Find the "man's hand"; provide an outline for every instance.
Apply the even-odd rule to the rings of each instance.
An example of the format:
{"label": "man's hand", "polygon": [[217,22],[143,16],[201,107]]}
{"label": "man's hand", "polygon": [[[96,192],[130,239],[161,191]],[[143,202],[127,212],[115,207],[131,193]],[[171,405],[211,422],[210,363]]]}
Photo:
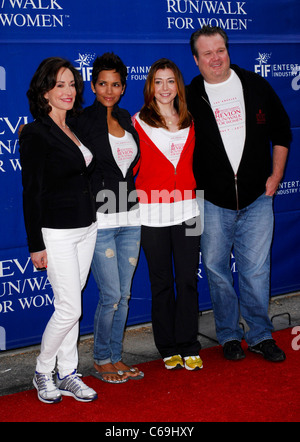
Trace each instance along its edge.
{"label": "man's hand", "polygon": [[273,196],[277,190],[280,182],[280,180],[272,175],[268,178],[268,179],[266,183],[266,196]]}
{"label": "man's hand", "polygon": [[277,190],[284,173],[288,153],[288,149],[283,146],[276,145],[273,149],[273,173],[268,179],[266,183],[266,196],[273,196]]}

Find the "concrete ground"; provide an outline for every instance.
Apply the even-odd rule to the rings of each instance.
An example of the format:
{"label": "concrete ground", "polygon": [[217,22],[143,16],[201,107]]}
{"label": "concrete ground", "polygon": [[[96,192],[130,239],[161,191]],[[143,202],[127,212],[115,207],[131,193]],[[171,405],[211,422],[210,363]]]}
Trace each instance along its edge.
{"label": "concrete ground", "polygon": [[[31,347],[0,352],[0,396],[6,395],[22,391],[33,389],[32,380],[36,362],[36,358],[39,353],[39,346]],[[154,343],[151,323],[127,328],[125,332],[124,343],[124,352],[123,359],[126,364],[133,365],[158,359],[160,358]],[[300,325],[300,292],[271,298],[269,315],[271,316],[275,331]],[[89,335],[80,338],[79,347],[79,363],[78,372],[84,376],[91,375],[95,372],[93,365],[93,336]],[[199,339],[203,349],[217,345],[213,313],[211,310],[199,315]]]}

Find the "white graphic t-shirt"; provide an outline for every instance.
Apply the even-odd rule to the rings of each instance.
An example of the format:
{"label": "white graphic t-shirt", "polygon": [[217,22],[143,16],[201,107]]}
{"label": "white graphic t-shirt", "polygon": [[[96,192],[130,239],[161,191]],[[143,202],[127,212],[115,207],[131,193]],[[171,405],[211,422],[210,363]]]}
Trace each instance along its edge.
{"label": "white graphic t-shirt", "polygon": [[189,128],[182,129],[176,132],[171,132],[166,130],[162,128],[151,128],[145,125],[148,136],[152,139],[153,142],[173,165],[176,168],[180,158],[183,149],[186,143],[188,136],[189,132]]}
{"label": "white graphic t-shirt", "polygon": [[[109,140],[113,156],[125,179],[128,170],[131,164],[134,160],[138,152],[138,148],[133,136],[129,132],[125,131],[125,135],[119,138],[109,134]],[[137,203],[129,212],[121,212],[105,213],[97,212],[98,229],[112,228],[130,226],[140,226],[140,210]],[[105,188],[104,190],[104,196],[105,194]]]}
{"label": "white graphic t-shirt", "polygon": [[230,78],[224,82],[215,84],[211,84],[204,82],[206,91],[210,101],[219,129],[227,155],[235,174],[237,173],[243,152],[245,140],[245,107],[242,86],[240,80],[235,72],[231,70]]}
{"label": "white graphic t-shirt", "polygon": [[129,132],[125,131],[125,135],[119,138],[109,134],[109,139],[112,151],[114,158],[120,169],[124,177],[125,177],[129,167],[132,162],[137,154],[137,146],[133,137]]}

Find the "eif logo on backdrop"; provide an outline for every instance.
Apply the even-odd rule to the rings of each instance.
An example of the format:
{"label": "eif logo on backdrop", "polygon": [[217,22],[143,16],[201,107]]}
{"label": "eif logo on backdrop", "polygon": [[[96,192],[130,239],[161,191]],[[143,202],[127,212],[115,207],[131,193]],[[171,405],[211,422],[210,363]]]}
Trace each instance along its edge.
{"label": "eif logo on backdrop", "polygon": [[[81,74],[84,81],[89,82],[92,80],[93,63],[96,57],[95,53],[86,52],[88,53],[79,53],[77,59],[73,61],[75,65],[78,64],[78,66],[75,66],[76,68]],[[149,65],[131,65],[127,66],[128,80],[137,81],[141,80],[144,81],[146,80],[151,66]]]}
{"label": "eif logo on backdrop", "polygon": [[260,75],[265,78],[272,77],[282,77],[280,78],[295,77],[299,72],[300,66],[296,63],[286,63],[282,62],[278,63],[271,63],[270,60],[272,56],[272,53],[261,53],[259,52],[258,56],[255,60],[259,63],[254,64],[254,71]]}
{"label": "eif logo on backdrop", "polygon": [[77,70],[81,73],[84,82],[85,81],[90,82],[92,78],[93,63],[95,59],[96,55],[95,53],[79,53],[77,59],[73,61],[75,63],[79,65],[80,66],[75,66]]}
{"label": "eif logo on backdrop", "polygon": [[263,77],[268,77],[268,75],[271,71],[271,66],[268,62],[271,57],[272,54],[266,53],[259,53],[259,57],[255,59],[260,63],[254,66],[254,71],[259,74]]}

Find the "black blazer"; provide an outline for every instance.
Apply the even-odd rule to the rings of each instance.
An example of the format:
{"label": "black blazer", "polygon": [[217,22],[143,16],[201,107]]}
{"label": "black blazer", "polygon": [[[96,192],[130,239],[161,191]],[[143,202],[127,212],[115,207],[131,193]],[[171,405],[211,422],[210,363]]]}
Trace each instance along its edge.
{"label": "black blazer", "polygon": [[[45,246],[42,235],[42,227],[61,229],[86,227],[96,220],[96,216],[94,199],[91,189],[90,178],[95,165],[95,159],[87,168],[83,155],[78,147],[54,122],[50,117],[46,116],[38,119],[24,127],[20,136],[20,157],[22,169],[23,199],[23,206],[25,225],[28,239],[29,251],[34,252],[44,250]],[[84,145],[92,151],[91,147],[80,134],[73,131]]]}

